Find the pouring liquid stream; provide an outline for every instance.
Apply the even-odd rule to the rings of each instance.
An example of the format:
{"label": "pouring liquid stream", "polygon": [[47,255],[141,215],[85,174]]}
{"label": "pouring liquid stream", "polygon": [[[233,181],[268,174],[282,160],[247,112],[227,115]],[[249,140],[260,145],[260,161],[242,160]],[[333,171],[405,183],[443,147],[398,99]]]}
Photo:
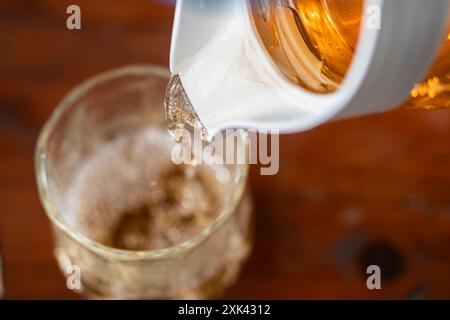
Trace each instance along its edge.
{"label": "pouring liquid stream", "polygon": [[[207,130],[200,120],[193,107],[183,87],[180,79],[178,75],[172,75],[166,88],[164,104],[167,123],[168,121],[167,129],[172,139],[176,144],[171,154],[172,162],[176,164],[184,163],[195,167],[203,163],[203,148],[208,144],[213,143],[214,137],[209,136]],[[213,170],[218,181],[223,184],[227,184],[232,177],[229,172],[219,159],[219,163],[209,163],[210,168]],[[196,144],[195,140],[200,140],[200,144]]]}
{"label": "pouring liquid stream", "polygon": [[174,140],[179,143],[183,143],[183,129],[192,130],[198,130],[200,133],[200,137],[202,141],[207,142],[208,138],[207,130],[201,122],[196,113],[181,83],[181,81],[178,75],[172,75],[167,86],[165,94],[165,99],[164,103],[165,107],[166,118],[168,122],[168,126],[167,126],[169,133]]}

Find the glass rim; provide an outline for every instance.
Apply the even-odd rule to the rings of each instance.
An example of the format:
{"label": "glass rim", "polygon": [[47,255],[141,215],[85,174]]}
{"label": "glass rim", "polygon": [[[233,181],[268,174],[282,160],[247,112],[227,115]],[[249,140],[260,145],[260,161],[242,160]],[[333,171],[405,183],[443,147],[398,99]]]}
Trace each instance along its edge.
{"label": "glass rim", "polygon": [[[249,168],[248,160],[249,158],[248,147],[245,148],[245,160],[239,180],[232,192],[230,198],[219,211],[214,221],[188,240],[166,248],[153,250],[130,250],[114,248],[100,243],[84,235],[69,225],[54,202],[49,191],[46,167],[46,148],[48,139],[64,113],[70,109],[74,101],[100,83],[128,74],[144,74],[169,78],[170,73],[167,68],[156,65],[135,64],[120,67],[93,75],[75,86],[61,99],[40,131],[35,150],[35,165],[36,177],[40,200],[46,214],[52,223],[65,234],[88,249],[102,256],[123,260],[162,259],[175,256],[189,251],[197,246],[224,223],[232,214],[243,197],[246,186]],[[247,140],[245,132],[239,128],[243,144],[247,145]]]}

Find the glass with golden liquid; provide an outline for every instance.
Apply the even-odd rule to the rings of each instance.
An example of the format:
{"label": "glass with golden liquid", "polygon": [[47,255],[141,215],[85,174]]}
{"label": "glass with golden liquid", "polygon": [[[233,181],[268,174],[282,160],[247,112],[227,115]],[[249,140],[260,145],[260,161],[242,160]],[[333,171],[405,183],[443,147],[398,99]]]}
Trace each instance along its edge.
{"label": "glass with golden liquid", "polygon": [[[172,151],[175,143],[168,134],[164,111],[165,90],[169,77],[168,70],[153,66],[132,66],[111,71],[94,77],[79,85],[63,99],[41,132],[36,151],[37,179],[42,203],[54,229],[55,239],[55,254],[70,289],[76,289],[90,298],[136,299],[205,298],[216,297],[235,280],[251,248],[251,223],[252,203],[246,186],[248,167],[248,161],[242,164],[173,164]],[[242,131],[237,142],[246,146],[246,136]],[[219,179],[220,173],[225,170],[227,179]]]}
{"label": "glass with golden liquid", "polygon": [[[293,82],[311,91],[319,93],[327,93],[332,92],[339,88],[352,62],[358,40],[364,7],[364,0],[250,0],[255,27],[266,49],[282,73]],[[437,57],[426,78],[411,89],[410,99],[404,105],[422,108],[431,108],[450,107],[450,20],[447,30]]]}

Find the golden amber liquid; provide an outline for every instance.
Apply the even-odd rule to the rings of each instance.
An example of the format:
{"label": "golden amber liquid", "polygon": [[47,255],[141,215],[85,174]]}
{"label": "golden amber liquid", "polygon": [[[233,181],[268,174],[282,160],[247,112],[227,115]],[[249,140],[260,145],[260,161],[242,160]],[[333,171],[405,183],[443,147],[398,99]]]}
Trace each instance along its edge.
{"label": "golden amber liquid", "polygon": [[411,106],[413,107],[429,109],[450,107],[450,22],[449,20],[446,33],[445,38],[433,65],[424,81],[415,85],[411,92],[411,96],[409,100],[405,102],[405,106]]}
{"label": "golden amber liquid", "polygon": [[[251,0],[254,25],[262,41],[270,55],[283,74],[292,81],[311,91],[321,93],[333,92],[339,87],[352,61],[358,39],[363,9],[363,0]],[[405,105],[423,108],[429,108],[450,107],[450,24],[438,56],[425,80],[411,89],[411,96]]]}

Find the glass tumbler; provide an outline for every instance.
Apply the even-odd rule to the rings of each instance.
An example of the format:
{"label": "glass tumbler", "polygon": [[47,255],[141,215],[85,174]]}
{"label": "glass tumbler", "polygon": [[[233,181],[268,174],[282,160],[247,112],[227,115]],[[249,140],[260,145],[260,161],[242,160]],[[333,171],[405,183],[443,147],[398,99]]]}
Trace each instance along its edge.
{"label": "glass tumbler", "polygon": [[[251,217],[252,205],[247,186],[248,162],[247,140],[243,131],[237,135],[237,144],[245,147],[245,163],[225,164],[232,182],[224,193],[224,202],[210,223],[204,226],[200,231],[179,243],[166,247],[153,250],[137,250],[121,249],[98,242],[77,229],[71,222],[68,213],[74,204],[71,200],[72,186],[82,163],[105,145],[133,132],[150,128],[166,130],[163,102],[169,73],[166,69],[155,66],[136,65],[119,68],[90,78],[73,89],[60,103],[42,130],[38,141],[35,155],[38,187],[41,201],[54,229],[55,255],[61,270],[67,277],[67,286],[90,298],[107,299],[197,299],[216,297],[237,278],[241,266],[250,252],[252,233]],[[131,174],[124,190],[132,195],[134,191],[133,178]],[[115,175],[124,175],[123,171],[111,171],[111,182]],[[101,195],[104,189],[101,184],[93,190]],[[93,211],[91,223],[97,223]],[[161,159],[151,153],[150,158]]]}

